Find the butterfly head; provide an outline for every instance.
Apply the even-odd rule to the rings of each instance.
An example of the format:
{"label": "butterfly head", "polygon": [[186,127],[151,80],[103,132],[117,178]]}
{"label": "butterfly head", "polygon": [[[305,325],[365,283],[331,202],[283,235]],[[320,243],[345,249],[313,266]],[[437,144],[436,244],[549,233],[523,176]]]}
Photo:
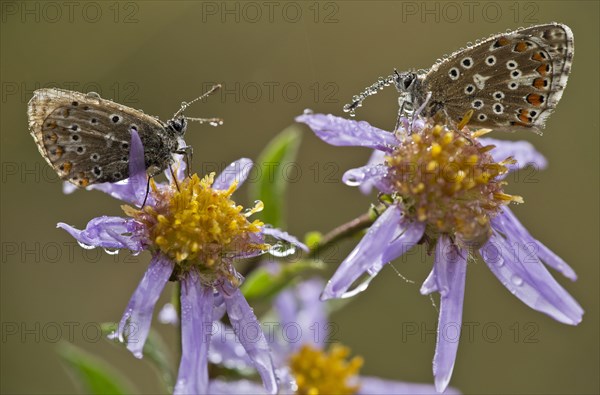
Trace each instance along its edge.
{"label": "butterfly head", "polygon": [[411,71],[399,73],[400,72],[395,71],[394,76],[394,83],[396,87],[399,92],[403,92],[412,93],[417,88],[418,74]]}
{"label": "butterfly head", "polygon": [[178,137],[183,137],[185,133],[187,126],[187,122],[186,117],[182,115],[179,115],[168,121],[167,122],[169,129],[173,131],[174,135]]}

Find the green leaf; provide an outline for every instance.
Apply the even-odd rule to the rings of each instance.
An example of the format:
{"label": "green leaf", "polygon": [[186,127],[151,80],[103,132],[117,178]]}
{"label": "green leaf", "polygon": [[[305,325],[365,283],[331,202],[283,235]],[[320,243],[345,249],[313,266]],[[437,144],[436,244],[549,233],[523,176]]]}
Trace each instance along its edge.
{"label": "green leaf", "polygon": [[253,200],[261,200],[264,204],[264,209],[259,216],[264,222],[278,228],[285,227],[285,217],[284,196],[286,191],[287,183],[284,177],[287,167],[291,163],[295,160],[301,139],[301,131],[298,126],[292,125],[273,138],[259,156],[256,162],[260,169],[262,175],[256,183],[252,183],[250,187],[250,195]]}
{"label": "green leaf", "polygon": [[[153,329],[151,329],[143,349],[144,360],[150,363],[158,372],[168,391],[172,391],[174,387],[175,379],[174,373],[171,367],[172,365],[172,359],[165,342],[160,334]],[[104,338],[115,331],[117,328],[117,324],[109,322],[101,324],[102,331]],[[125,348],[125,344],[115,340],[106,339],[113,343]]]}
{"label": "green leaf", "polygon": [[68,368],[71,373],[73,378],[78,382],[86,393],[91,394],[130,394],[134,392],[134,389],[127,379],[105,361],[97,357],[70,343],[64,342],[59,344],[58,352],[61,358]]}
{"label": "green leaf", "polygon": [[260,267],[251,272],[244,281],[240,288],[243,294],[248,301],[260,300],[269,300],[273,297],[280,291],[299,278],[301,274],[310,271],[321,270],[325,267],[322,261],[312,259],[310,260],[302,260],[287,264],[283,264],[279,266],[279,272],[274,274],[272,271],[264,267]]}

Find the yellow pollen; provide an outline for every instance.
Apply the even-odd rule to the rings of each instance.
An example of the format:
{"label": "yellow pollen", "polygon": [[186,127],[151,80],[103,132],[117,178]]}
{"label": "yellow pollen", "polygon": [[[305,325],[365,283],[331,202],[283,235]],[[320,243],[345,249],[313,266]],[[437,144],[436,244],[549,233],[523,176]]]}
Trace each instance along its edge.
{"label": "yellow pollen", "polygon": [[[401,142],[385,160],[390,169],[388,173],[396,194],[403,201],[406,208],[417,220],[426,224],[426,232],[431,239],[437,238],[440,233],[450,234],[460,243],[476,247],[483,245],[491,235],[491,218],[498,214],[502,205],[523,202],[521,197],[508,195],[503,192],[504,181],[499,180],[499,176],[506,173],[509,165],[515,163],[512,157],[496,163],[488,152],[496,147],[483,145],[473,137],[467,138],[458,130],[449,130],[440,125],[427,124],[423,130],[412,134],[411,138]],[[474,135],[483,135],[485,130],[476,131]],[[468,113],[463,119],[468,122]]]}
{"label": "yellow pollen", "polygon": [[471,134],[473,138],[477,138],[489,133],[493,130],[491,129],[480,129],[471,133]]}
{"label": "yellow pollen", "polygon": [[457,126],[457,130],[461,130],[467,125],[471,118],[474,113],[474,110],[470,109],[472,110],[468,110],[463,117],[463,118]]}
{"label": "yellow pollen", "polygon": [[359,383],[356,381],[359,371],[363,364],[363,358],[356,356],[349,360],[350,349],[344,346],[337,344],[333,344],[327,353],[310,345],[304,345],[294,354],[290,358],[289,362],[292,373],[296,381],[298,388],[296,394],[309,395],[334,394],[347,395],[355,394],[360,388]]}
{"label": "yellow pollen", "polygon": [[251,222],[246,217],[263,209],[262,202],[256,202],[255,206],[243,213],[243,207],[235,204],[231,197],[237,186],[236,182],[226,190],[216,190],[212,188],[214,173],[201,179],[195,174],[175,184],[159,189],[152,180],[152,194],[157,203],[153,206],[148,205],[139,210],[123,205],[124,212],[144,225],[151,248],[161,251],[178,265],[180,273],[195,267],[209,281],[221,275],[228,275],[232,273],[230,262],[221,258],[236,253],[267,249],[268,245],[251,243],[251,234],[259,232],[264,223],[258,220]]}

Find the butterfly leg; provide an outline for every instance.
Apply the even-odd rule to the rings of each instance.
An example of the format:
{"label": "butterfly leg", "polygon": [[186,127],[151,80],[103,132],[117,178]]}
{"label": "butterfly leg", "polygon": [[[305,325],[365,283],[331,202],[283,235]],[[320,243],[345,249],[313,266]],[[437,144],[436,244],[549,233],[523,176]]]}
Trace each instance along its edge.
{"label": "butterfly leg", "polygon": [[142,210],[145,206],[149,193],[151,176],[148,176],[147,179],[147,184],[145,196],[142,204],[141,208]]}
{"label": "butterfly leg", "polygon": [[410,129],[411,134],[414,126],[414,123],[417,117],[421,114],[428,104],[432,96],[432,92],[428,92],[426,97],[423,103],[417,110],[413,112],[411,120]]}

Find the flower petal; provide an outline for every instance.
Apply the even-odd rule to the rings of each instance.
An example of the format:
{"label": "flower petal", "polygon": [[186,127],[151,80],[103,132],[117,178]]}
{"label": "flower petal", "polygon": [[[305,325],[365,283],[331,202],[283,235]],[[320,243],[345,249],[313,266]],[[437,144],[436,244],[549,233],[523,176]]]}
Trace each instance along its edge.
{"label": "flower petal", "polygon": [[480,249],[480,253],[489,268],[507,289],[531,308],[544,313],[560,322],[572,325],[577,325],[582,321],[583,309],[553,277],[540,261],[523,243],[516,234],[506,233],[507,240],[495,230],[495,223],[493,219],[492,224],[494,229],[493,234],[489,241]]}
{"label": "flower petal", "polygon": [[276,228],[272,228],[265,225],[262,229],[262,234],[270,236],[275,238],[289,243],[301,249],[306,252],[310,251],[304,243],[301,242],[295,237],[286,232]]}
{"label": "flower petal", "polygon": [[[400,226],[400,222],[403,216],[403,211],[398,205],[392,205],[376,220],[359,243],[340,265],[332,277],[327,284],[321,296],[322,300],[349,296],[346,291],[362,275],[368,270],[372,268],[374,275],[380,270],[384,263],[382,257]],[[365,286],[359,289],[364,290]]]}
{"label": "flower petal", "polygon": [[520,222],[508,207],[502,206],[502,213],[493,220],[494,225],[505,234],[509,233],[518,236],[522,244],[527,245],[530,250],[533,249],[534,253],[547,265],[558,271],[574,282],[577,278],[575,271],[563,260],[542,243],[534,238]]}
{"label": "flower petal", "polygon": [[141,242],[137,237],[127,236],[138,227],[138,223],[132,219],[118,217],[102,216],[90,220],[86,226],[86,230],[79,230],[71,226],[64,223],[58,223],[56,228],[61,228],[65,230],[79,242],[89,248],[97,247],[112,248],[123,248],[135,251],[141,251],[143,247]]}
{"label": "flower petal", "polygon": [[208,357],[210,362],[216,364],[220,364],[229,369],[237,369],[235,370],[247,369],[252,366],[252,362],[249,358],[243,346],[239,340],[232,327],[226,325],[219,321],[214,321],[212,325],[212,330],[213,334],[211,338],[211,342]]}
{"label": "flower petal", "polygon": [[[373,377],[361,376],[359,380],[360,384],[360,387],[357,394],[362,395],[388,395],[418,395],[437,394],[435,387],[431,384],[419,383],[413,383],[389,380]],[[445,395],[458,395],[461,393],[455,389],[451,387],[444,392]]]}
{"label": "flower petal", "polygon": [[253,311],[239,289],[228,282],[224,280],[218,287],[224,298],[227,309],[228,315],[235,332],[245,349],[262,379],[267,392],[273,394],[277,393],[277,385],[274,368],[271,357],[269,347],[264,334],[258,321]]}
{"label": "flower petal", "polygon": [[452,374],[457,353],[462,323],[462,316],[467,262],[466,259],[467,253],[458,249],[447,236],[443,235],[437,241],[435,259],[435,275],[437,286],[441,296],[436,348],[433,363],[433,371],[435,382],[435,386],[438,392],[443,392],[448,385]]}
{"label": "flower petal", "polygon": [[509,171],[512,171],[524,168],[531,163],[537,171],[547,167],[547,159],[539,152],[535,148],[532,144],[526,141],[515,141],[501,140],[489,138],[480,138],[479,140],[483,146],[493,145],[496,147],[489,152],[495,161],[499,162],[509,157],[513,157],[517,162],[516,164],[508,165]]}
{"label": "flower petal", "polygon": [[358,146],[371,148],[389,152],[399,143],[394,134],[377,128],[364,121],[356,121],[346,119],[329,114],[306,114],[296,117],[296,121],[307,124],[319,138],[328,143],[335,146]]}
{"label": "flower petal", "polygon": [[183,281],[181,292],[181,319],[182,353],[177,380],[173,394],[203,394],[207,393],[209,383],[208,378],[208,352],[212,330],[213,288],[202,285],[196,275],[188,274]]}
{"label": "flower petal", "polygon": [[239,188],[247,178],[253,166],[252,160],[246,158],[242,158],[232,163],[224,169],[222,173],[218,175],[213,184],[213,189],[226,190],[231,186],[233,182],[237,182],[237,187]]}
{"label": "flower petal", "polygon": [[262,386],[254,382],[247,380],[224,381],[224,380],[213,379],[209,381],[208,394],[219,395],[260,395],[267,394]]}
{"label": "flower petal", "polygon": [[149,266],[131,298],[120,322],[116,335],[119,341],[127,343],[127,348],[133,353],[136,358],[142,358],[142,351],[150,330],[153,312],[156,303],[166,283],[170,277],[173,270],[173,264],[164,256],[160,254],[152,258]]}
{"label": "flower petal", "polygon": [[342,181],[349,186],[359,186],[363,192],[363,188],[366,184],[365,190],[369,193],[374,185],[381,192],[390,194],[393,193],[393,189],[388,181],[386,177],[388,173],[388,167],[383,164],[377,164],[375,165],[369,165],[348,170],[343,174]]}
{"label": "flower petal", "polygon": [[[114,198],[124,201],[128,203],[140,206],[146,196],[148,185],[148,177],[146,171],[144,159],[144,149],[140,138],[137,132],[132,130],[131,133],[131,139],[129,159],[129,178],[124,180],[113,183],[108,183],[92,184],[85,189],[90,190],[98,190],[108,194]],[[152,195],[148,194],[147,204],[154,204]],[[63,189],[66,194],[66,188]]]}
{"label": "flower petal", "polygon": [[[381,167],[381,165],[384,165],[385,157],[386,153],[382,151],[378,150],[373,150],[373,151],[365,167],[369,167],[376,166],[379,170]],[[367,178],[360,184],[359,188],[362,193],[366,195],[371,193],[375,181],[371,178]]]}

